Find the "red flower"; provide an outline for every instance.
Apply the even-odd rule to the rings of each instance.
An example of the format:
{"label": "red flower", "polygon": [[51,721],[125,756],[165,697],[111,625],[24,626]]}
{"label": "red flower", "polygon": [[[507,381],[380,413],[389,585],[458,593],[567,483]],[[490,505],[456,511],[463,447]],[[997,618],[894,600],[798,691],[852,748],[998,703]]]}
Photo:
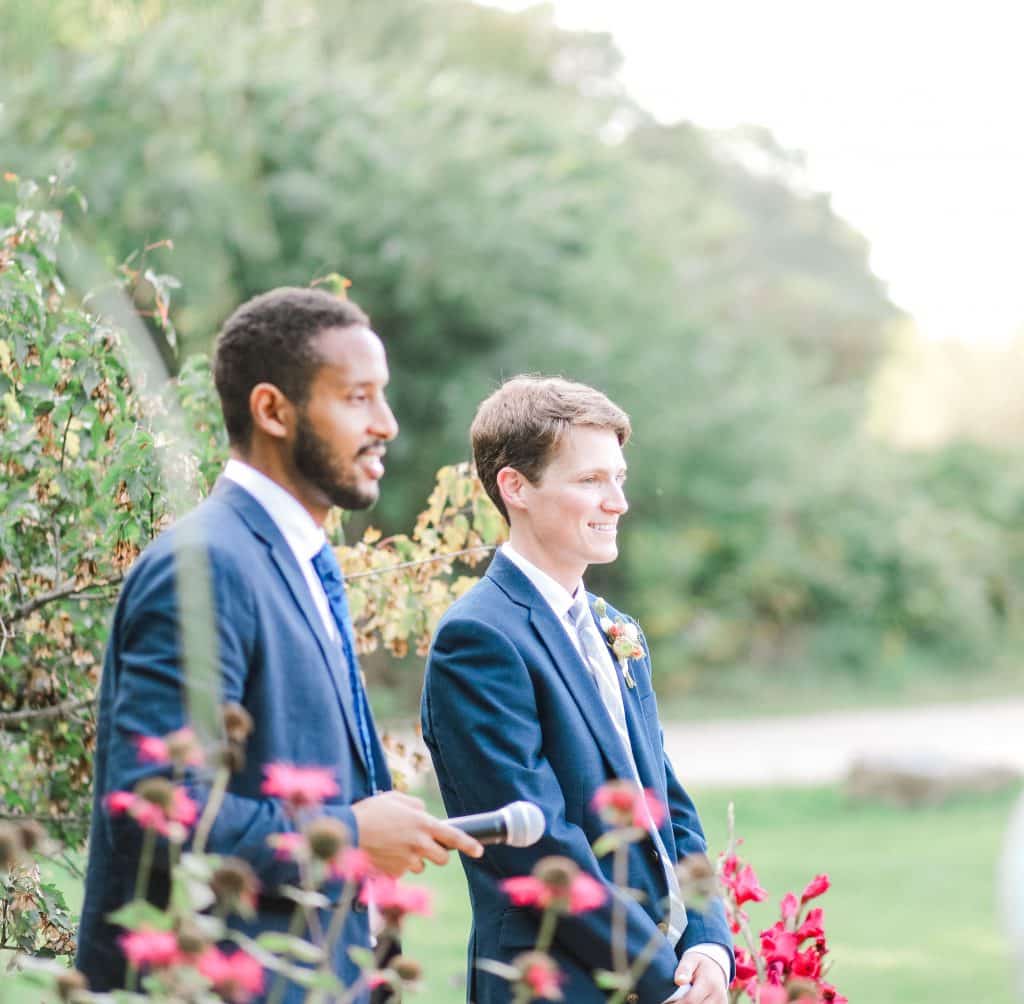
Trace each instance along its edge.
{"label": "red flower", "polygon": [[128,812],[136,800],[137,796],[134,793],[126,791],[115,791],[108,794],[104,800],[107,810],[112,815],[120,815]]}
{"label": "red flower", "polygon": [[830,880],[828,874],[819,874],[807,885],[802,894],[801,903],[805,903],[825,893],[830,887]]}
{"label": "red flower", "polygon": [[182,960],[182,955],[179,949],[176,935],[171,932],[143,928],[136,931],[127,932],[118,938],[119,945],[128,962],[136,969],[151,967],[166,967],[174,965]]}
{"label": "red flower", "polygon": [[744,866],[739,872],[725,882],[727,886],[732,892],[735,898],[737,906],[749,901],[761,902],[767,898],[767,892],[759,883],[757,876],[750,864]]}
{"label": "red flower", "polygon": [[849,1004],[848,998],[839,993],[834,986],[827,983],[822,983],[820,988],[823,1001],[827,1004]]}
{"label": "red flower", "polygon": [[603,885],[588,874],[582,872],[572,881],[569,892],[569,912],[574,915],[595,909],[603,904],[608,896]]}
{"label": "red flower", "polygon": [[339,788],[330,769],[317,767],[298,767],[284,763],[274,763],[263,766],[265,779],[261,787],[261,793],[283,799],[293,811],[320,805],[325,799],[338,793]]}
{"label": "red flower", "polygon": [[428,915],[431,913],[431,898],[429,890],[421,887],[403,886],[392,877],[385,875],[375,875],[368,879],[360,892],[359,901],[365,905],[372,902],[380,911],[392,927],[398,927],[406,914]]}
{"label": "red flower", "polygon": [[370,856],[363,850],[356,848],[345,848],[328,863],[328,873],[331,878],[356,883],[361,882],[368,878],[373,871]]}
{"label": "red flower", "polygon": [[194,825],[198,817],[198,806],[186,793],[180,786],[174,790],[172,807],[168,815],[170,819],[187,827]]}
{"label": "red flower", "polygon": [[390,976],[382,971],[377,971],[366,976],[365,981],[367,987],[372,990],[385,985],[390,985]]}
{"label": "red flower", "polygon": [[770,929],[761,933],[761,953],[769,967],[776,962],[789,969],[797,952],[799,944],[796,933],[785,931],[780,922]]}
{"label": "red flower", "polygon": [[788,922],[796,917],[800,908],[800,904],[795,895],[791,893],[787,893],[783,898],[781,902],[781,916],[784,922]]}
{"label": "red flower", "polygon": [[794,976],[806,977],[815,981],[821,974],[821,957],[813,946],[802,952],[797,952],[793,959],[791,971]]}
{"label": "red flower", "polygon": [[170,762],[167,746],[163,739],[155,737],[139,735],[134,740],[139,760],[148,763],[166,764]]}
{"label": "red flower", "polygon": [[809,938],[819,939],[824,937],[823,918],[823,911],[821,907],[811,909],[798,929],[796,933],[798,938],[801,942]]}
{"label": "red flower", "polygon": [[734,982],[734,986],[744,984],[751,979],[757,976],[757,969],[752,959],[744,949],[737,947],[735,950],[735,958],[736,974]]}
{"label": "red flower", "polygon": [[243,1004],[264,991],[264,975],[263,968],[257,960],[240,949],[229,955],[214,946],[206,949],[196,962],[196,968],[210,983],[216,992],[233,1004]]}

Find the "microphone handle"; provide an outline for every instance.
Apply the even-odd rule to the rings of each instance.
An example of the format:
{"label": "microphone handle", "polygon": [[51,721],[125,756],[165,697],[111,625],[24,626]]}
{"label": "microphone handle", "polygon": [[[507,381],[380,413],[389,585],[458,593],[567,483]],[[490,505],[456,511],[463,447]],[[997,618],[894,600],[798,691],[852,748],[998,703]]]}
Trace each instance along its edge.
{"label": "microphone handle", "polygon": [[475,838],[482,844],[489,845],[504,843],[508,837],[508,831],[507,822],[501,810],[497,811],[459,817],[449,818],[446,822],[450,825]]}

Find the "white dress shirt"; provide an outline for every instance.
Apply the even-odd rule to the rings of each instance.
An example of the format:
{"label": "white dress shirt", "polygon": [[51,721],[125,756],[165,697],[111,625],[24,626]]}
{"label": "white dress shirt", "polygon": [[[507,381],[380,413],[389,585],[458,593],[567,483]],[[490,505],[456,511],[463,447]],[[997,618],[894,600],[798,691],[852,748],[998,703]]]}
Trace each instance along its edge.
{"label": "white dress shirt", "polygon": [[341,641],[323,586],[311,561],[327,541],[323,530],[293,495],[258,470],[233,457],[227,462],[222,476],[243,488],[261,505],[281,533],[293,554],[308,586],[315,605],[330,638],[335,641]]}
{"label": "white dress shirt", "polygon": [[[583,660],[585,665],[589,664],[569,615],[577,591],[583,588],[582,580],[572,594],[553,578],[522,555],[508,542],[499,549],[529,580],[549,605],[575,648]],[[728,985],[730,968],[730,959],[725,947],[712,943],[700,943],[687,949],[687,953],[697,952],[713,959],[722,969]],[[642,787],[628,735],[623,737],[633,770],[635,783]],[[674,869],[674,862],[663,861],[668,879],[668,869]],[[685,992],[681,989],[668,1000],[677,1000]],[[671,897],[673,884],[678,892],[678,884],[668,880]],[[681,935],[677,935],[669,941],[675,945]],[[680,897],[678,905],[683,906]]]}

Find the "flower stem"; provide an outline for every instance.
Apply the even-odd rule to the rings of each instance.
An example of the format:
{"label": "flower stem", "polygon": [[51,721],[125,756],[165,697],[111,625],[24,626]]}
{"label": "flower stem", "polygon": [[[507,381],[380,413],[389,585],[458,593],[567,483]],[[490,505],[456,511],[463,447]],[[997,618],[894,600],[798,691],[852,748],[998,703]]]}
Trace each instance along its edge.
{"label": "flower stem", "polygon": [[616,890],[612,905],[612,946],[613,969],[618,975],[627,972],[629,967],[626,940],[626,905],[622,898],[621,890],[626,889],[628,882],[628,856],[630,845],[623,842],[616,846],[613,853],[613,880]]}
{"label": "flower stem", "polygon": [[143,840],[135,886],[134,899],[145,899],[154,856],[156,837],[156,831],[150,828],[146,828]]}
{"label": "flower stem", "polygon": [[557,913],[548,907],[543,913],[536,943],[535,950],[540,953],[547,953],[553,940],[557,922]]}
{"label": "flower stem", "polygon": [[223,800],[230,778],[230,768],[221,765],[217,770],[211,790],[195,833],[193,844],[193,852],[200,855],[204,852],[214,820]]}
{"label": "flower stem", "polygon": [[[267,1004],[280,1004],[286,989],[287,978],[284,972],[279,970],[276,975],[270,994],[267,1000]],[[301,933],[304,917],[304,910],[302,904],[296,903],[289,925],[288,934],[293,937],[297,937]]]}

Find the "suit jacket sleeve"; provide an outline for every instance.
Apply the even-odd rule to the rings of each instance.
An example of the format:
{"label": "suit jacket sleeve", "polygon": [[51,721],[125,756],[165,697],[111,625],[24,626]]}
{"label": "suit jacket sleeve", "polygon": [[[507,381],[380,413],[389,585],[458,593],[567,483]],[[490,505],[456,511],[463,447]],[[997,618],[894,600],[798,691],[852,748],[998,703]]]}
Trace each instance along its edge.
{"label": "suit jacket sleeve", "polygon": [[[137,736],[162,736],[187,724],[174,558],[167,550],[152,560],[145,554],[125,584],[116,615],[110,644],[117,647],[110,665],[117,674],[109,742],[106,792],[131,789],[144,776],[167,772],[166,768],[140,763],[134,741]],[[295,863],[278,859],[266,839],[272,834],[291,831],[296,828],[277,799],[228,792],[223,799],[206,848],[212,853],[237,856],[249,862],[265,888],[299,881]],[[245,704],[247,680],[257,640],[251,589],[235,556],[210,548],[209,562],[222,681],[221,701]],[[131,820],[107,817],[113,847],[132,854],[138,842],[138,829]],[[356,840],[357,831],[351,807],[339,804],[325,807],[325,812],[345,822]],[[191,796],[203,804],[209,790],[192,776],[186,782]]]}
{"label": "suit jacket sleeve", "polygon": [[[612,969],[612,885],[604,878],[583,829],[567,820],[561,787],[543,752],[540,715],[529,670],[512,642],[498,628],[478,620],[452,620],[443,622],[431,651],[424,701],[425,725],[444,773],[456,795],[459,812],[488,811],[520,798],[538,804],[546,817],[547,831],[538,843],[528,848],[490,847],[486,861],[498,879],[529,874],[539,859],[555,854],[567,857],[605,886],[610,896],[603,907],[577,915],[560,917],[555,936],[556,945],[588,971]],[[658,946],[636,988],[641,1000],[662,1001],[672,993],[676,958],[653,921],[635,901],[626,898],[628,956],[634,960],[648,943]]]}

